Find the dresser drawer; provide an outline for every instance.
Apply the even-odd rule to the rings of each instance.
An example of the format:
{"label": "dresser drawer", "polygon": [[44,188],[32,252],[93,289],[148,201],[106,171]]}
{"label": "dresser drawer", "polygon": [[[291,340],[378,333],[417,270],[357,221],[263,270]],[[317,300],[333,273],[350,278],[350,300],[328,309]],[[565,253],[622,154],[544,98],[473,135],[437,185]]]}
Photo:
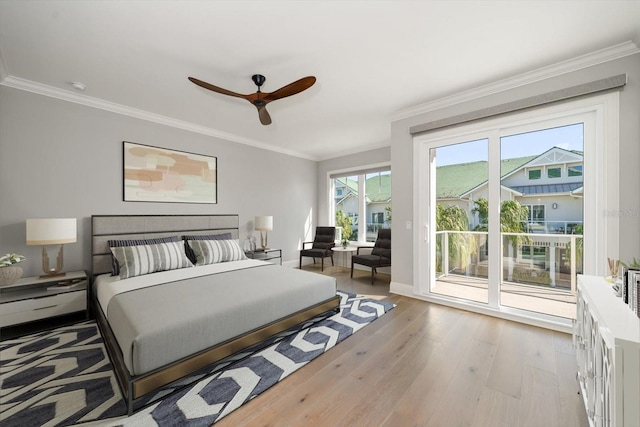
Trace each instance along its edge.
{"label": "dresser drawer", "polygon": [[79,291],[70,292],[39,298],[30,299],[1,304],[0,307],[0,327],[4,327],[65,314],[86,310],[86,289]]}

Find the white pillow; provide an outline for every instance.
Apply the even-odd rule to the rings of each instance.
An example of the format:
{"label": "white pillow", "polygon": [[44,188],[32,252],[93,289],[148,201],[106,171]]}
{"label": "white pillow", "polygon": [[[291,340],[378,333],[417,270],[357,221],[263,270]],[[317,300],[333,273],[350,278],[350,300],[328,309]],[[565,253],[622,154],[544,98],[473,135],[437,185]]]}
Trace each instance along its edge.
{"label": "white pillow", "polygon": [[188,244],[192,249],[196,257],[196,265],[203,265],[248,259],[240,246],[238,240],[188,240]]}

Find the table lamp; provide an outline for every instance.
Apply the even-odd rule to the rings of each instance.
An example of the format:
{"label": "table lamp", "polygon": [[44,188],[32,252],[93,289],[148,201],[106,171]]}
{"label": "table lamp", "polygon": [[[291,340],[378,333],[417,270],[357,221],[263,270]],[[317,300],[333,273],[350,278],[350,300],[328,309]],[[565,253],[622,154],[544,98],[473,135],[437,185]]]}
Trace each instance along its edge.
{"label": "table lamp", "polygon": [[[26,241],[27,245],[42,245],[42,267],[45,274],[43,277],[61,276],[66,273],[61,273],[63,266],[63,244],[68,243],[73,243],[77,241],[77,222],[76,218],[58,218],[54,219],[26,219]],[[56,267],[52,269],[49,265],[49,259],[45,245],[53,245],[58,243],[60,246],[57,257]]]}
{"label": "table lamp", "polygon": [[261,245],[263,250],[268,249],[267,242],[267,231],[273,230],[273,216],[255,216],[255,230],[261,232]]}

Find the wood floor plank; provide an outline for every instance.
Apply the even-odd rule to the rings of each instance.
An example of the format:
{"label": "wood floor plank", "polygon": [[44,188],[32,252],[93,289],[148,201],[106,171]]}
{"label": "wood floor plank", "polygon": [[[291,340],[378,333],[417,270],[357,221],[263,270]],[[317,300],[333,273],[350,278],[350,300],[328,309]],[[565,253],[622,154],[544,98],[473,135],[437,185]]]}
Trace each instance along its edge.
{"label": "wood floor plank", "polygon": [[579,387],[576,377],[576,360],[575,355],[566,353],[561,351],[556,351],[556,359],[559,390],[559,397],[561,412],[561,421],[560,425],[571,426],[588,426],[588,422],[584,405],[578,393]]}
{"label": "wood floor plank", "polygon": [[475,321],[478,323],[476,332],[474,336],[477,339],[493,344],[498,344],[501,337],[505,322],[499,319],[493,317],[477,314]]}
{"label": "wood floor plank", "polygon": [[553,334],[554,350],[565,353],[572,356],[575,360],[575,350],[573,346],[573,342],[572,337],[570,334],[554,331]]}
{"label": "wood floor plank", "polygon": [[484,387],[480,395],[475,415],[472,424],[475,427],[513,427],[518,425],[518,421],[520,400],[512,396],[497,391],[487,387]]}
{"label": "wood floor plank", "polygon": [[489,376],[487,382],[487,386],[499,392],[518,398],[521,396],[524,359],[524,351],[523,344],[526,333],[526,328],[523,329],[523,325],[512,322],[505,321],[501,337]]}
{"label": "wood floor plank", "polygon": [[522,390],[519,409],[518,426],[525,427],[537,427],[541,426],[550,427],[566,427],[561,422],[562,418],[560,402],[558,378],[555,374],[545,370],[539,369],[526,364],[523,368],[523,379]]}
{"label": "wood floor plank", "polygon": [[524,336],[524,363],[537,368],[556,373],[554,337],[553,331],[532,326],[526,326],[526,333]]}
{"label": "wood floor plank", "polygon": [[456,426],[471,426],[475,416],[480,396],[484,388],[495,355],[496,345],[474,339],[466,353],[460,355],[461,360],[457,370],[447,388],[443,391],[443,395],[437,408],[430,416],[427,422],[421,425],[436,427],[447,425]]}

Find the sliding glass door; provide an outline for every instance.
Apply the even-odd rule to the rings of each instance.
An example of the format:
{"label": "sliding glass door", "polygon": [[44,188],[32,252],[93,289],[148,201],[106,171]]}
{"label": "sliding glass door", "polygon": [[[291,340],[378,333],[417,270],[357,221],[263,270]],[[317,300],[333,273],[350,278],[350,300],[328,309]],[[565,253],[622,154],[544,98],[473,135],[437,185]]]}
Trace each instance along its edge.
{"label": "sliding glass door", "polygon": [[596,274],[600,271],[608,243],[606,231],[608,222],[595,213],[595,206],[608,206],[602,182],[606,172],[606,160],[602,146],[598,146],[598,111],[563,112],[540,117],[505,119],[438,132],[417,139],[415,155],[417,205],[415,221],[421,230],[415,235],[416,277],[416,293],[437,299],[545,320],[570,319],[575,316],[575,284],[577,273]]}
{"label": "sliding glass door", "polygon": [[434,187],[430,193],[430,202],[432,226],[435,231],[432,263],[435,267],[435,280],[431,280],[431,292],[442,295],[483,303],[488,303],[488,271],[489,255],[487,241],[486,222],[487,218],[486,211],[479,212],[473,196],[486,198],[488,176],[488,138],[429,148],[430,165],[435,182]]}
{"label": "sliding glass door", "polygon": [[503,255],[501,268],[503,276],[500,282],[500,305],[567,318],[575,317],[575,276],[583,272],[583,212],[584,178],[582,173],[584,161],[584,123],[580,122],[562,126],[500,136],[501,192],[501,208],[500,223]]}

